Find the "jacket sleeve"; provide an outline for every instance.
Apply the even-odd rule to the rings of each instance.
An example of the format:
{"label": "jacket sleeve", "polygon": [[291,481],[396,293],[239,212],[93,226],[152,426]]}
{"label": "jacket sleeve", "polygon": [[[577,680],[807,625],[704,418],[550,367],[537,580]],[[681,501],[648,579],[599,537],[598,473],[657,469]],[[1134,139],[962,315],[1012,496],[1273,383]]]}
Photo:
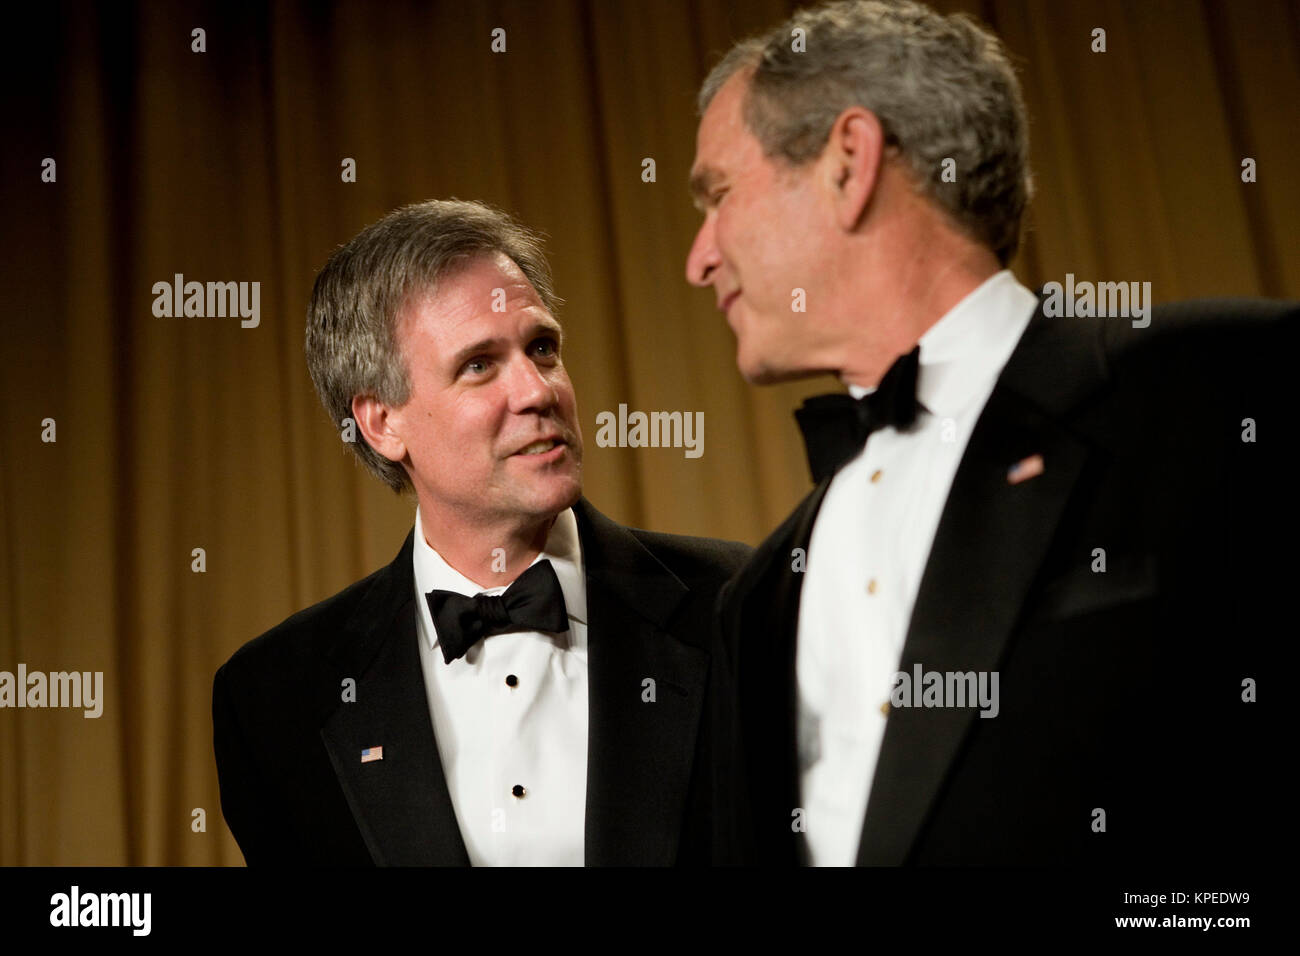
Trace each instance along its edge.
{"label": "jacket sleeve", "polygon": [[255,766],[233,703],[229,677],[224,666],[215,675],[213,690],[213,738],[223,815],[249,866],[272,864],[289,865],[302,862],[301,855],[295,851],[291,828],[277,811],[274,795]]}

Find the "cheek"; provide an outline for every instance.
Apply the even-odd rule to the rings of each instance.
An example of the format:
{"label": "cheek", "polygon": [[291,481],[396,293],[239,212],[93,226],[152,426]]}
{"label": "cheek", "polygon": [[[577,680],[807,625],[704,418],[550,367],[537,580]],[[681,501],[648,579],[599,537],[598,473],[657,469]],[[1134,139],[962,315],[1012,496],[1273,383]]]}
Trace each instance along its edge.
{"label": "cheek", "polygon": [[434,438],[451,458],[468,458],[481,456],[483,447],[493,446],[499,431],[505,404],[485,389],[475,389],[460,396],[429,421],[431,425],[437,422],[438,433]]}
{"label": "cheek", "polygon": [[791,278],[790,267],[800,249],[802,236],[798,229],[801,224],[793,216],[799,211],[770,200],[737,211],[727,226],[728,244],[724,247],[732,251],[740,285],[755,297],[767,301],[781,296],[788,300],[791,289],[800,283]]}
{"label": "cheek", "polygon": [[576,410],[576,395],[572,384],[562,363],[553,368],[546,377],[556,394],[558,403],[567,410],[571,412]]}

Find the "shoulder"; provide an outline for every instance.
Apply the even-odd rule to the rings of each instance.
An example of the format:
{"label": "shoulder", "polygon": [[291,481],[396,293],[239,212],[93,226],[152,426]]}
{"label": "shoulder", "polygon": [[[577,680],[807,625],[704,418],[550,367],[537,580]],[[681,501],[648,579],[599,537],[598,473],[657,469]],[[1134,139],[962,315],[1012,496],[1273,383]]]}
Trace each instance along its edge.
{"label": "shoulder", "polygon": [[609,519],[583,497],[574,507],[583,541],[586,560],[602,565],[616,566],[632,573],[653,573],[656,567],[665,568],[688,586],[711,586],[715,589],[742,565],[753,549],[742,543],[720,539],[654,532],[624,525]]}
{"label": "shoulder", "polygon": [[1153,309],[1148,327],[1134,327],[1130,321],[1105,319],[1102,336],[1109,400],[1115,416],[1132,419],[1135,440],[1143,440],[1140,423],[1158,423],[1162,431],[1205,435],[1234,432],[1244,418],[1288,416],[1296,401],[1289,385],[1300,326],[1300,304],[1262,299],[1205,299],[1165,304]]}
{"label": "shoulder", "polygon": [[630,533],[652,554],[686,583],[725,580],[741,567],[754,550],[748,545],[730,540],[655,532],[629,527]]}
{"label": "shoulder", "polygon": [[1119,373],[1130,367],[1148,369],[1155,363],[1175,363],[1174,370],[1185,365],[1198,370],[1202,364],[1217,365],[1229,374],[1235,370],[1227,363],[1233,359],[1248,358],[1268,362],[1281,358],[1275,350],[1285,341],[1294,342],[1300,325],[1300,303],[1269,299],[1219,298],[1168,303],[1154,307],[1147,325],[1136,325],[1126,319],[1101,319],[1103,347],[1108,364]]}
{"label": "shoulder", "polygon": [[1157,327],[1156,318],[1160,319],[1160,324],[1168,327],[1199,328],[1233,328],[1244,331],[1266,329],[1273,323],[1296,321],[1300,316],[1300,302],[1263,298],[1226,297],[1188,300],[1154,306],[1152,327]]}
{"label": "shoulder", "polygon": [[1146,445],[1154,424],[1162,435],[1201,433],[1223,414],[1240,419],[1263,409],[1279,413],[1295,403],[1285,386],[1300,324],[1300,303],[1239,298],[1190,300],[1154,306],[1143,318],[1047,316],[1043,300],[999,379],[999,386],[1102,445]]}

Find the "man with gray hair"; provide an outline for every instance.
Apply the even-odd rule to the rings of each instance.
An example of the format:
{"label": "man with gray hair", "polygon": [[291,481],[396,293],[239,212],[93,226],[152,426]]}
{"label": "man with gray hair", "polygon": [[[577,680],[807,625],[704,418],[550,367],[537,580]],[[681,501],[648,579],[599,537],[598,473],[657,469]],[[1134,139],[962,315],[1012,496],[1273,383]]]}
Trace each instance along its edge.
{"label": "man with gray hair", "polygon": [[[1253,690],[1265,675],[1264,639],[1294,560],[1271,562],[1280,521],[1296,512],[1269,463],[1291,414],[1276,357],[1293,352],[1296,307],[1280,303],[1222,302],[1160,307],[1149,324],[1104,317],[1053,318],[1009,270],[1031,188],[1026,114],[1016,76],[998,39],[964,15],[942,16],[918,3],[842,2],[811,9],[729,51],[703,84],[692,190],[704,218],[685,265],[690,283],[711,287],[737,341],[737,366],[751,383],[834,373],[851,393],[814,397],[797,412],[816,487],[722,592],[715,820],[723,859],[731,862],[857,864],[1241,861],[1260,851],[1268,789],[1261,740],[1268,723]],[[1276,422],[1271,441],[1254,435]]]}
{"label": "man with gray hair", "polygon": [[476,202],[433,201],[397,209],[338,249],[316,279],[306,329],[307,366],[334,425],[359,434],[352,450],[385,485],[416,496],[415,524],[393,563],[245,644],[218,672],[214,684],[214,739],[224,815],[249,864],[402,865],[665,865],[709,861],[707,765],[707,730],[702,732],[711,614],[719,587],[749,553],[742,544],[632,530],[610,521],[581,497],[582,440],[573,388],[563,364],[558,304],[538,238],[497,209]]}

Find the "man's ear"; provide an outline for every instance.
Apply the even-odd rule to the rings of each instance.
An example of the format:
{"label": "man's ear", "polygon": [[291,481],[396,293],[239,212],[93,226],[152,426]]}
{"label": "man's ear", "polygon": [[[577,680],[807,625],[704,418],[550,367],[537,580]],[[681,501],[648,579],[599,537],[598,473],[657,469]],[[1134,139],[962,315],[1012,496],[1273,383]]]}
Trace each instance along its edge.
{"label": "man's ear", "polygon": [[372,396],[366,395],[356,395],[352,401],[352,415],[362,435],[371,448],[384,457],[394,462],[401,462],[406,456],[405,443],[394,429],[394,420],[393,409]]}
{"label": "man's ear", "polygon": [[886,147],[883,127],[874,113],[862,107],[846,108],[836,119],[831,129],[823,156],[832,191],[832,199],[837,225],[846,232],[854,231],[864,216],[880,179],[880,173]]}

